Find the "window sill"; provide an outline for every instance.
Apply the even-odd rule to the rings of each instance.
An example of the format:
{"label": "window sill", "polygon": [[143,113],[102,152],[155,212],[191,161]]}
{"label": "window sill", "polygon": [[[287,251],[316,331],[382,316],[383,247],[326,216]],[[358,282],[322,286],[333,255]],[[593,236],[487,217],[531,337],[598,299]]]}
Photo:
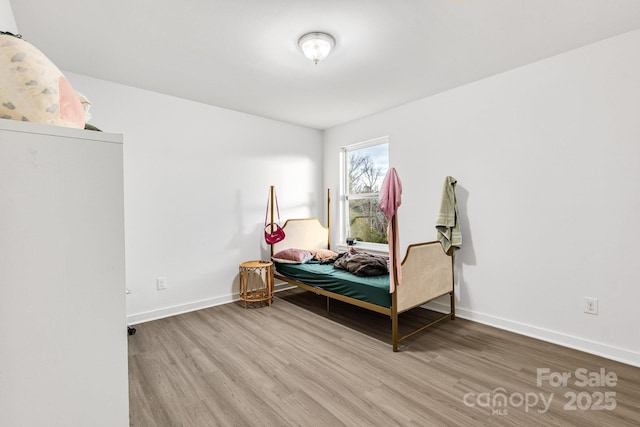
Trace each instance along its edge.
{"label": "window sill", "polygon": [[351,246],[350,246],[345,243],[341,243],[336,245],[337,251],[342,252],[347,251],[348,249],[353,247],[359,251],[370,253],[375,255],[388,256],[389,250],[387,244],[367,243],[363,242],[359,242]]}

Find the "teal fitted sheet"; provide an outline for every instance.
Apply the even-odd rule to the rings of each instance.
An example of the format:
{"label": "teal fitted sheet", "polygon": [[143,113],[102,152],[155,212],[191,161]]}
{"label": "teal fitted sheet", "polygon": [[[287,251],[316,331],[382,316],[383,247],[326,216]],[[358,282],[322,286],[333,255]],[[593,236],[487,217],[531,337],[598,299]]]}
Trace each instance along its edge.
{"label": "teal fitted sheet", "polygon": [[389,291],[389,275],[369,277],[361,277],[340,269],[336,269],[330,264],[322,264],[318,262],[313,261],[303,264],[275,263],[276,271],[281,275],[304,284],[377,305],[388,308],[391,306],[391,295]]}

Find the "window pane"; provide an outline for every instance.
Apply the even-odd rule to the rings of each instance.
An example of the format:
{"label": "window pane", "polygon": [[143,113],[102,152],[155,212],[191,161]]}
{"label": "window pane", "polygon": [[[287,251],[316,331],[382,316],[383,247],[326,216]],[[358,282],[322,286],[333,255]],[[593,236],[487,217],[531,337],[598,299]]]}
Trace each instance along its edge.
{"label": "window pane", "polygon": [[389,145],[386,138],[381,138],[381,142],[374,145],[360,146],[362,148],[345,148],[346,169],[345,188],[346,217],[342,220],[346,221],[345,228],[348,237],[355,238],[360,241],[371,243],[387,243],[387,221],[379,207],[378,196],[382,182],[389,168],[388,151]]}
{"label": "window pane", "polygon": [[378,197],[365,199],[348,200],[349,224],[350,235],[347,237],[352,237],[364,242],[377,243],[388,243],[387,238],[387,225],[388,221],[379,207]]}
{"label": "window pane", "polygon": [[376,145],[347,152],[348,157],[347,174],[347,194],[377,193],[388,169],[388,143]]}

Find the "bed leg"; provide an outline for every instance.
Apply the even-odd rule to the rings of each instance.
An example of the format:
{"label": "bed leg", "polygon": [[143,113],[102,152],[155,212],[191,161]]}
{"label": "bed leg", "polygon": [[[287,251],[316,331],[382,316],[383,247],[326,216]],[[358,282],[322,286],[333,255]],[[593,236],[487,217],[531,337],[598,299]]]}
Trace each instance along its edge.
{"label": "bed leg", "polygon": [[398,317],[397,313],[393,313],[391,317],[392,323],[392,340],[393,350],[394,352],[398,352],[398,346],[399,342],[398,335]]}
{"label": "bed leg", "polygon": [[399,343],[398,328],[399,317],[397,307],[398,307],[397,296],[397,288],[391,295],[391,311],[390,315],[392,323],[392,345],[394,353],[399,351],[398,346]]}
{"label": "bed leg", "polygon": [[455,297],[453,289],[450,293],[450,306],[451,316],[451,320],[455,320]]}
{"label": "bed leg", "polygon": [[327,295],[326,300],[326,310],[328,316],[330,313],[330,299]]}

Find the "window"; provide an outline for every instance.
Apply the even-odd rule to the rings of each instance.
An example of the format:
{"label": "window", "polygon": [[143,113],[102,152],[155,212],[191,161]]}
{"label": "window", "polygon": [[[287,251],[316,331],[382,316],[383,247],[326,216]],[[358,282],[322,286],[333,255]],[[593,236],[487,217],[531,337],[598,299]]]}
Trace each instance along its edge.
{"label": "window", "polygon": [[343,194],[344,208],[342,217],[343,231],[346,238],[353,238],[360,242],[375,243],[387,243],[387,220],[380,209],[378,200],[380,187],[389,167],[388,145],[388,138],[386,137],[349,146],[343,148],[344,172],[343,180],[344,186]]}

